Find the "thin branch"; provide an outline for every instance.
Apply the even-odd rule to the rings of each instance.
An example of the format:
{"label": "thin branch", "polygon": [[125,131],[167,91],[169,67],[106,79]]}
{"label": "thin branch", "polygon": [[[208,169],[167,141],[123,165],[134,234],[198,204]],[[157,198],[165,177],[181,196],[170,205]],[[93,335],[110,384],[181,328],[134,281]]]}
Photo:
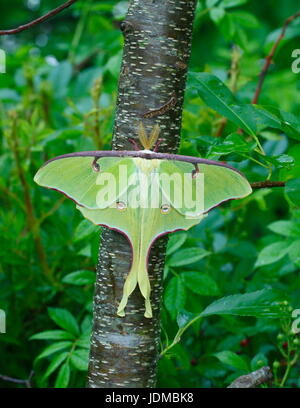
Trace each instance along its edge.
{"label": "thin branch", "polygon": [[17,384],[22,384],[26,386],[26,388],[31,388],[31,380],[34,374],[34,370],[33,372],[32,370],[28,378],[29,379],[23,380],[14,378],[4,375],[0,375],[0,379],[7,382],[11,382]]}
{"label": "thin branch", "polygon": [[291,16],[285,21],[280,34],[274,44],[269,54],[265,59],[265,63],[259,76],[259,81],[252,102],[253,104],[257,104],[259,99],[263,84],[267,74],[273,58],[276,51],[280,43],[284,37],[286,33],[286,31],[290,23],[294,21],[296,18],[300,17],[300,9],[298,12]]}
{"label": "thin branch", "polygon": [[14,29],[4,30],[0,30],[0,36],[16,34],[32,27],[45,21],[59,13],[70,6],[78,0],[70,0],[65,3],[57,8],[52,10],[43,16],[39,17],[39,18],[28,23],[20,26]]}
{"label": "thin branch", "polygon": [[244,375],[238,378],[231,383],[227,388],[254,388],[262,384],[270,381],[273,377],[270,367],[266,366],[258,370],[246,375]]}
{"label": "thin branch", "polygon": [[287,184],[283,181],[274,181],[264,180],[266,181],[259,182],[255,182],[251,183],[252,190],[253,189],[269,188],[278,187],[285,187],[285,184]]}

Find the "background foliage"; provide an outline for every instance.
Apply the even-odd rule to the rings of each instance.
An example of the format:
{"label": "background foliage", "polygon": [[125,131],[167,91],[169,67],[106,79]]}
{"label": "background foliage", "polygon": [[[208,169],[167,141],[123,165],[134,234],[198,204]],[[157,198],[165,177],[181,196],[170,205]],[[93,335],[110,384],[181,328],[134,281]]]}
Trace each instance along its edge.
{"label": "background foliage", "polygon": [[[162,314],[162,355],[159,372],[159,387],[225,387],[236,377],[268,364],[272,367],[275,378],[272,386],[299,387],[299,339],[291,331],[291,312],[299,306],[300,284],[300,118],[300,75],[292,72],[292,52],[300,43],[300,18],[288,27],[286,36],[276,53],[260,97],[261,108],[250,106],[264,59],[274,42],[285,19],[297,11],[298,2],[294,0],[263,1],[231,0],[200,0],[198,6],[194,33],[193,50],[184,114],[181,153],[226,161],[243,171],[251,182],[267,179],[288,181],[285,188],[257,190],[249,197],[212,211],[204,222],[187,233],[178,233],[170,238],[165,273],[164,304]],[[42,189],[33,183],[33,175],[44,161],[59,154],[83,150],[109,149],[123,40],[117,25],[127,9],[127,1],[78,1],[71,9],[44,24],[18,35],[0,38],[0,47],[7,52],[7,74],[0,74],[0,205],[0,258],[0,308],[7,312],[7,333],[0,335],[0,374],[26,380],[33,369],[32,387],[83,387],[85,383],[91,323],[91,307],[99,241],[99,229],[82,219],[72,203],[55,192]],[[1,28],[10,28],[40,15],[62,2],[32,0],[11,2],[1,0]],[[24,386],[0,380],[0,386]]]}

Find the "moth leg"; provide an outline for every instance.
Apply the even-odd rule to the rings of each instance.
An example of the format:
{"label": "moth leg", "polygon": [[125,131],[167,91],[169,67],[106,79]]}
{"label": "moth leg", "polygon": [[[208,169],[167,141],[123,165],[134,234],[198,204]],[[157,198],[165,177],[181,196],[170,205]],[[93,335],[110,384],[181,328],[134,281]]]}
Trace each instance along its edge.
{"label": "moth leg", "polygon": [[141,150],[140,148],[134,139],[130,138],[128,140],[134,147],[135,151],[139,151]]}
{"label": "moth leg", "polygon": [[193,171],[192,172],[192,178],[196,178],[198,176],[199,172],[199,168],[197,164],[198,163],[194,163],[194,167],[195,167]]}
{"label": "moth leg", "polygon": [[97,162],[99,158],[95,157],[92,163],[92,169],[96,172],[100,172],[100,166]]}

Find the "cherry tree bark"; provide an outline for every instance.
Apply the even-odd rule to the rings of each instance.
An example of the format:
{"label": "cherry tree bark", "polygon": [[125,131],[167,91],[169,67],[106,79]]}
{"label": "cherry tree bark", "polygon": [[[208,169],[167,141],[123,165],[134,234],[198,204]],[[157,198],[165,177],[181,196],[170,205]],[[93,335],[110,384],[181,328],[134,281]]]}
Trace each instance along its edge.
{"label": "cherry tree bark", "polygon": [[[113,150],[133,150],[130,138],[137,140],[137,129],[141,120],[149,132],[158,123],[161,130],[159,152],[176,153],[179,145],[185,85],[191,46],[192,32],[196,0],[131,0],[127,16],[120,26],[124,36],[124,52],[120,76],[118,96],[112,146]],[[105,228],[102,233],[97,270],[97,278],[94,299],[94,324],[92,333],[88,381],[88,387],[97,388],[126,387],[155,387],[160,335],[160,310],[162,290],[162,277],[167,239],[162,237],[153,247],[149,259],[149,273],[152,291],[151,300],[153,311],[153,319],[144,318],[144,301],[138,289],[130,296],[124,319],[116,315],[117,306],[122,296],[124,280],[129,271],[131,259],[131,248],[126,239],[120,234]]]}

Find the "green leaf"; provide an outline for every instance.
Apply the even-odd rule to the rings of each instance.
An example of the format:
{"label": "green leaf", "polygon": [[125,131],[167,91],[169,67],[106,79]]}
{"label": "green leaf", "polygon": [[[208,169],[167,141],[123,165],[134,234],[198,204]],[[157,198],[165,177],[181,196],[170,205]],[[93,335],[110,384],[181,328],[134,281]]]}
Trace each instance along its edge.
{"label": "green leaf", "polygon": [[238,355],[231,351],[227,350],[228,351],[223,351],[216,353],[212,354],[218,359],[219,359],[223,364],[228,365],[238,370],[247,371],[248,371],[248,366],[244,359]]}
{"label": "green leaf", "polygon": [[[220,79],[213,75],[208,73],[192,73],[191,76],[197,84],[197,89],[200,96],[207,105],[236,124],[238,126],[242,128],[249,134],[255,134],[256,130],[255,126],[249,120],[249,115],[247,112],[247,117],[243,112],[241,107],[237,105],[237,102],[234,96],[231,92]],[[250,110],[255,108],[249,108]]]}
{"label": "green leaf", "polygon": [[75,368],[82,371],[86,371],[88,368],[88,364],[89,350],[75,350],[71,355],[71,361]]}
{"label": "green leaf", "polygon": [[223,0],[222,3],[221,3],[224,8],[230,8],[239,6],[247,3],[249,1],[247,0]]}
{"label": "green leaf", "polygon": [[247,28],[257,28],[261,25],[260,24],[256,17],[252,14],[248,12],[238,10],[240,11],[235,11],[231,13],[231,15],[237,23]]}
{"label": "green leaf", "polygon": [[249,316],[260,317],[277,318],[287,316],[278,303],[283,299],[278,292],[271,289],[264,289],[259,291],[242,294],[231,295],[217,300],[209,305],[199,316],[222,315],[230,315]]}
{"label": "green leaf", "polygon": [[283,258],[287,253],[289,247],[289,243],[285,241],[278,241],[280,242],[275,242],[263,248],[261,252],[259,253],[258,258],[255,264],[255,267],[259,267],[271,264],[276,262]]}
{"label": "green leaf", "polygon": [[223,141],[218,144],[214,145],[212,145],[209,151],[210,154],[222,155],[229,154],[233,152],[238,153],[248,153],[253,150],[254,150],[256,146],[256,142],[254,141],[250,142],[246,142],[244,138],[240,135],[236,133],[231,133],[233,134],[228,135]]}
{"label": "green leaf", "polygon": [[78,324],[75,318],[68,310],[60,308],[48,308],[48,313],[51,319],[59,326],[66,330],[66,331],[75,335],[79,335],[79,329]]}
{"label": "green leaf", "polygon": [[222,20],[225,14],[225,12],[224,8],[220,7],[213,7],[209,12],[211,20],[215,22],[217,24]]}
{"label": "green leaf", "polygon": [[264,158],[266,161],[271,163],[276,167],[280,169],[281,168],[286,168],[290,169],[293,165],[294,167],[295,162],[294,158],[285,154],[280,154],[282,155],[274,156],[265,156]]}
{"label": "green leaf", "polygon": [[292,179],[288,181],[287,182],[285,186],[285,193],[291,202],[293,204],[298,207],[300,207],[300,178],[295,178],[297,179]]}
{"label": "green leaf", "polygon": [[286,237],[296,236],[300,236],[300,228],[296,226],[294,222],[286,220],[279,220],[281,221],[276,221],[268,225],[268,229],[277,234],[282,235]]}
{"label": "green leaf", "polygon": [[62,365],[58,373],[58,375],[55,382],[55,388],[67,388],[70,378],[70,366],[68,361]]}
{"label": "green leaf", "polygon": [[213,6],[219,2],[219,0],[206,0],[206,7],[209,8],[213,7]]}
{"label": "green leaf", "polygon": [[181,329],[185,327],[188,323],[196,317],[197,317],[197,314],[189,312],[185,310],[182,310],[178,313],[177,318],[177,323],[179,328]]}
{"label": "green leaf", "polygon": [[188,265],[194,263],[207,256],[211,253],[205,250],[206,249],[198,248],[187,248],[179,251],[172,255],[168,262],[168,265],[172,267],[178,267]]}
{"label": "green leaf", "polygon": [[206,296],[215,296],[220,294],[219,288],[213,278],[208,275],[204,273],[190,271],[192,272],[186,272],[181,274],[182,280],[183,278],[184,283],[189,289],[198,294]]}
{"label": "green leaf", "polygon": [[99,232],[99,226],[96,225],[87,220],[84,220],[80,222],[75,231],[74,236],[74,242],[77,242],[87,238],[88,237],[92,234],[96,232]]}
{"label": "green leaf", "polygon": [[79,286],[83,285],[94,284],[95,282],[96,277],[94,272],[86,270],[81,270],[70,273],[63,277],[62,282]]}
{"label": "green leaf", "polygon": [[292,243],[288,250],[288,254],[291,260],[296,266],[300,267],[300,238]]}
{"label": "green leaf", "polygon": [[46,331],[38,333],[30,337],[29,340],[70,340],[74,339],[74,335],[68,332],[60,330],[53,330],[49,331]]}
{"label": "green leaf", "polygon": [[176,276],[171,279],[168,284],[165,291],[164,302],[166,307],[173,319],[175,319],[179,311],[184,308],[185,301],[186,297],[186,293],[184,285],[181,278]]}
{"label": "green leaf", "polygon": [[64,352],[55,356],[52,360],[45,373],[43,376],[43,380],[47,379],[65,360],[68,356],[69,354],[68,352]]}
{"label": "green leaf", "polygon": [[71,341],[63,341],[61,342],[56,342],[50,345],[43,350],[36,358],[36,360],[39,360],[46,357],[51,356],[49,355],[56,353],[54,352],[60,351],[67,348],[71,348],[73,344]]}
{"label": "green leaf", "polygon": [[187,238],[187,233],[185,232],[179,232],[181,233],[177,233],[170,235],[166,254],[169,255],[170,255],[176,251],[183,245]]}

